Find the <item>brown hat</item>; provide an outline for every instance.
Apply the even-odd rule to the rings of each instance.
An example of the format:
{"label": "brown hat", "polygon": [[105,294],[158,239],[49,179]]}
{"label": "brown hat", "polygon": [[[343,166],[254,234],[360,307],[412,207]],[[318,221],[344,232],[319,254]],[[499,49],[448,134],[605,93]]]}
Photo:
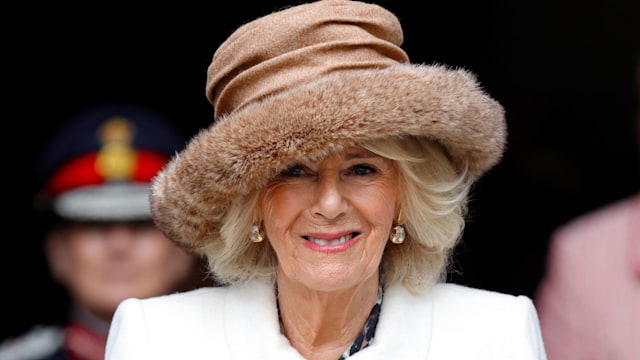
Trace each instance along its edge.
{"label": "brown hat", "polygon": [[440,142],[458,166],[468,162],[470,175],[477,179],[501,159],[506,139],[506,126],[503,108],[482,90],[474,75],[464,69],[453,69],[440,65],[411,64],[402,48],[403,34],[398,19],[391,13],[378,5],[346,0],[322,0],[281,10],[241,26],[218,49],[208,70],[206,93],[215,110],[215,122],[192,139],[188,145],[155,179],[151,197],[152,213],[158,225],[170,238],[188,247],[197,248],[216,238],[230,204],[259,187],[289,165],[302,159],[316,158],[337,151],[366,139],[404,135],[427,137]]}

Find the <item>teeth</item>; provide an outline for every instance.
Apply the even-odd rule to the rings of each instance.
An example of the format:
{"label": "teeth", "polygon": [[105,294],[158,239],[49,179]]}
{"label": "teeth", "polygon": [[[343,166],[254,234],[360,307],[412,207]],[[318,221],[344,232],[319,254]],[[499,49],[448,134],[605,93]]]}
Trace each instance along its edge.
{"label": "teeth", "polygon": [[353,234],[349,234],[343,236],[338,239],[334,240],[327,240],[311,237],[307,237],[307,241],[308,240],[314,243],[322,246],[333,245],[341,244],[350,240],[353,236]]}

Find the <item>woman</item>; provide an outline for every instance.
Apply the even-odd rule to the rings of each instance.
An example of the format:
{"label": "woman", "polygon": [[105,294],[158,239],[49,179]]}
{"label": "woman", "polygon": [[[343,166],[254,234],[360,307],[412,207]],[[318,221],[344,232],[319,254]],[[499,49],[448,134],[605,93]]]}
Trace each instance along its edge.
{"label": "woman", "polygon": [[239,27],[218,49],[208,70],[207,95],[215,109],[215,124],[201,132],[155,179],[150,200],[155,222],[176,242],[207,256],[213,275],[228,286],[145,300],[127,300],[120,305],[108,339],[107,359],[158,359],[162,358],[271,359],[545,359],[535,310],[530,299],[443,283],[447,260],[464,228],[467,196],[473,183],[501,159],[506,135],[503,107],[483,92],[471,73],[439,66],[413,65],[401,47],[402,31],[396,16],[376,5],[344,0],[326,0],[290,7]]}

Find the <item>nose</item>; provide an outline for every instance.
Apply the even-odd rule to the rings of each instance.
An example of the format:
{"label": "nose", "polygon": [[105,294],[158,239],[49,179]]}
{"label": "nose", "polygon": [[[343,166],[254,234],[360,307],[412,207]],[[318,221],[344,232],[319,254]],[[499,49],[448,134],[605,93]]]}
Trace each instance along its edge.
{"label": "nose", "polygon": [[345,195],[345,188],[338,176],[330,175],[332,176],[320,176],[314,188],[315,194],[315,199],[311,210],[313,215],[323,217],[327,219],[334,219],[338,218],[345,213],[347,206],[347,201]]}
{"label": "nose", "polygon": [[130,246],[134,243],[134,238],[133,233],[131,228],[126,225],[122,224],[116,224],[111,227],[105,232],[104,237],[104,241],[105,245],[111,248],[116,249],[122,249],[126,248]]}

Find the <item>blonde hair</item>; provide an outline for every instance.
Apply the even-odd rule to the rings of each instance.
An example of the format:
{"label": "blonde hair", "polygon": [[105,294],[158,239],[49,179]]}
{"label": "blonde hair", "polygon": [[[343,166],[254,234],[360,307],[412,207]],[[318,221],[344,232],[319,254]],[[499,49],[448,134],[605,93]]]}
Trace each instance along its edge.
{"label": "blonde hair", "polygon": [[[467,167],[457,170],[442,146],[426,138],[408,137],[389,137],[364,142],[359,144],[377,154],[395,161],[400,173],[399,205],[402,210],[406,239],[402,244],[387,244],[381,263],[381,283],[385,287],[395,283],[400,283],[415,293],[445,278],[450,254],[461,236],[464,229],[468,194],[473,182],[467,175]],[[231,205],[219,234],[214,234],[202,252],[207,256],[213,276],[221,283],[237,283],[259,278],[275,281],[277,261],[276,256],[268,241],[253,244],[249,238],[249,230],[257,220],[257,209],[260,190],[258,189]]]}

